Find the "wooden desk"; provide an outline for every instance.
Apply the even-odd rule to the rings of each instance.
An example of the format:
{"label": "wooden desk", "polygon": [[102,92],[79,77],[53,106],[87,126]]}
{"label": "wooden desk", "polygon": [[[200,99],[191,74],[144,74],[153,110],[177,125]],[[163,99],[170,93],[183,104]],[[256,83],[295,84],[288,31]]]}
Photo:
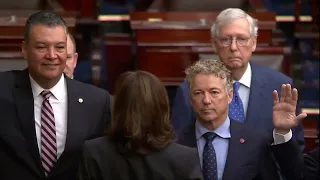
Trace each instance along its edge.
{"label": "wooden desk", "polygon": [[[1,17],[0,15],[0,36],[11,36],[16,38],[18,36],[23,36],[25,27],[25,23],[27,19],[27,17],[17,17],[13,16],[7,17]],[[71,33],[75,25],[75,18],[64,18],[65,22],[66,21],[68,28],[68,29]]]}
{"label": "wooden desk", "polygon": [[[28,17],[32,14],[36,12],[37,11],[33,11],[14,10],[10,11],[0,11],[0,38],[1,40],[5,40],[7,42],[1,41],[1,43],[5,43],[9,42],[16,43],[18,42],[21,43],[21,39],[23,39],[24,31],[25,27],[25,23]],[[74,12],[57,12],[57,14],[61,16],[65,21],[67,25],[70,32],[72,32],[75,26],[76,21],[75,17],[76,13]]]}
{"label": "wooden desk", "polygon": [[[150,71],[159,77],[167,85],[174,85],[180,83],[184,77],[184,70],[190,63],[199,59],[201,54],[212,54],[210,28],[218,13],[194,12],[174,12],[158,13],[134,12],[129,15],[131,26],[135,35],[137,46],[137,65],[138,69]],[[258,19],[259,32],[258,41],[259,42],[255,55],[260,56],[272,55],[280,57],[280,61],[274,61],[280,69],[289,75],[290,69],[288,60],[283,61],[283,55],[288,55],[291,51],[279,46],[275,47],[269,46],[272,42],[272,31],[275,27],[275,13],[249,13],[254,17]],[[275,59],[270,57],[270,60]]]}
{"label": "wooden desk", "polygon": [[304,134],[306,147],[305,152],[307,152],[319,146],[318,132],[320,127],[319,120],[319,109],[315,109],[312,111],[311,111],[308,109],[302,109],[302,111],[307,113],[308,114],[307,118],[302,121],[304,130]]}
{"label": "wooden desk", "polygon": [[21,51],[7,51],[5,52],[0,52],[0,72],[4,71],[13,70],[21,70],[26,68],[27,66],[27,61],[23,59],[23,55],[22,55]]}
{"label": "wooden desk", "polygon": [[134,70],[133,58],[132,53],[132,42],[131,38],[129,34],[121,33],[116,33],[118,34],[113,33],[109,33],[104,35],[104,43],[105,57],[104,61],[106,62],[108,83],[108,89],[111,94],[114,92],[115,84],[116,81],[119,75],[127,71]]}
{"label": "wooden desk", "polygon": [[[15,51],[21,51],[21,42],[23,41],[24,37],[25,23],[27,19],[28,16],[35,12],[36,11],[16,11],[12,10],[14,11],[0,11],[0,52]],[[68,27],[68,29],[71,33],[74,29],[76,20],[74,16],[73,18],[74,13],[68,13],[60,12],[60,14],[66,22]]]}
{"label": "wooden desk", "polygon": [[[172,46],[161,46],[154,44],[152,45],[148,44],[144,44],[144,46],[140,46],[137,51],[137,66],[139,70],[143,70],[148,71],[154,74],[158,77],[163,81],[165,85],[179,85],[183,80],[185,76],[184,69],[192,63],[200,59],[209,58],[218,59],[210,46],[178,46],[180,45]],[[290,62],[287,57],[290,53],[289,49],[282,47],[257,47],[255,52],[251,59],[253,62],[262,66],[267,66],[275,69],[281,71],[289,71],[290,65],[289,67]]]}
{"label": "wooden desk", "polygon": [[[137,43],[144,42],[168,42],[179,41],[207,43],[210,42],[211,37],[210,34],[210,29],[218,14],[217,12],[170,12],[156,13],[138,12],[134,12],[130,14],[130,19],[131,27],[137,38]],[[258,20],[259,33],[258,39],[258,43],[268,44],[272,44],[272,30],[274,30],[276,25],[275,14],[267,12],[257,13],[248,13]],[[163,36],[165,32],[166,37],[164,40]],[[172,41],[167,41],[170,39]]]}

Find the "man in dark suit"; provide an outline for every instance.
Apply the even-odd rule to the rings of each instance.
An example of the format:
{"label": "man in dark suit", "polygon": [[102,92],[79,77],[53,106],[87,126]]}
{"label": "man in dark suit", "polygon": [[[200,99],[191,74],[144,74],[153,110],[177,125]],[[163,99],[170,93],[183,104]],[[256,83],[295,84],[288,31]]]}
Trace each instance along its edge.
{"label": "man in dark suit", "polygon": [[110,120],[109,94],[105,91],[90,85],[84,84],[71,79],[63,74],[66,65],[67,55],[67,37],[68,33],[67,26],[62,18],[50,12],[39,12],[30,16],[26,23],[24,41],[22,44],[22,52],[28,64],[28,68],[22,71],[12,71],[0,73],[0,112],[1,116],[0,121],[0,180],[43,180],[47,179],[54,180],[71,180],[76,179],[76,175],[80,158],[81,148],[85,140],[104,135],[104,127]]}
{"label": "man in dark suit", "polygon": [[[277,71],[267,68],[258,66],[249,62],[252,54],[256,50],[258,28],[256,20],[240,9],[235,9],[231,8],[223,11],[219,14],[211,29],[212,45],[214,50],[220,58],[220,59],[232,73],[233,82],[240,82],[239,90],[234,93],[238,93],[242,104],[242,110],[244,118],[238,119],[241,123],[245,123],[269,136],[270,145],[273,141],[272,132],[274,128],[272,121],[273,100],[271,95],[274,89],[279,92],[282,84],[293,84],[292,79]],[[189,88],[186,80],[178,87],[172,110],[172,114],[171,119],[174,129],[178,132],[194,120],[195,116],[189,101]],[[293,136],[300,146],[302,152],[305,146],[303,129],[301,123],[296,128],[292,129]],[[231,106],[229,112],[235,112]],[[235,119],[232,113],[231,117]]]}
{"label": "man in dark suit", "polygon": [[[196,114],[196,117],[193,123],[179,134],[179,143],[191,147],[197,147],[203,172],[204,179],[222,180],[249,180],[253,179],[257,180],[275,180],[279,179],[276,165],[271,156],[272,152],[277,156],[282,157],[277,159],[281,169],[286,177],[291,180],[300,179],[302,172],[301,168],[302,164],[302,160],[298,144],[291,137],[291,128],[295,127],[302,118],[306,117],[305,113],[295,116],[298,93],[296,88],[292,90],[290,84],[282,85],[281,92],[281,96],[279,101],[277,90],[273,92],[273,99],[274,103],[273,112],[273,123],[275,128],[273,134],[274,142],[272,148],[265,134],[256,129],[252,128],[246,124],[240,123],[228,116],[228,112],[229,104],[239,97],[233,95],[234,89],[230,71],[226,68],[222,62],[217,60],[208,59],[206,60],[200,60],[186,70],[188,84],[190,89],[190,101]],[[239,117],[241,113],[240,109],[235,109],[237,116],[234,117]]]}
{"label": "man in dark suit", "polygon": [[320,154],[319,147],[317,147],[304,155],[304,180],[316,180],[320,179]]}

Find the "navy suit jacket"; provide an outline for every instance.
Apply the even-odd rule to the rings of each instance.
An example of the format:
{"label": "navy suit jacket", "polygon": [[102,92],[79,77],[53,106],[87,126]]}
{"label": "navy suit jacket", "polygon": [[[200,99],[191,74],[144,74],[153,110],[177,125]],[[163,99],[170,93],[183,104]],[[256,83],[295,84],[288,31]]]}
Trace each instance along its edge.
{"label": "navy suit jacket", "polygon": [[[245,123],[256,129],[264,133],[269,137],[270,145],[273,141],[272,132],[274,128],[272,119],[273,109],[273,98],[272,94],[274,89],[281,93],[281,85],[285,83],[293,84],[292,79],[281,73],[271,69],[257,66],[251,63],[250,63],[252,70],[252,76],[249,99],[248,107],[247,112]],[[176,132],[178,133],[195,119],[195,115],[189,100],[189,87],[186,81],[185,81],[178,87],[172,109],[171,120],[173,126]],[[298,127],[293,129],[293,136],[299,145],[302,152],[305,148],[304,139],[304,134],[303,129],[301,123]],[[298,107],[296,111],[300,111]]]}
{"label": "navy suit jacket", "polygon": [[[230,131],[231,137],[229,141],[229,145],[227,158],[223,175],[223,180],[279,180],[279,177],[277,167],[272,158],[272,153],[276,156],[283,174],[289,180],[300,180],[302,175],[302,164],[303,160],[300,155],[300,150],[298,145],[295,140],[292,139],[286,143],[274,146],[270,146],[269,141],[265,135],[245,124],[240,123],[230,119]],[[180,132],[178,136],[178,143],[190,147],[197,147],[195,131],[195,123],[193,122]],[[245,142],[240,142],[241,137]]]}
{"label": "navy suit jacket", "polygon": [[[65,76],[67,87],[68,104],[67,125],[67,134],[65,148],[62,154],[47,177],[43,173],[36,136],[34,116],[34,101],[29,76],[28,70],[22,71],[12,71],[0,73],[0,161],[0,180],[20,180],[24,179],[29,180],[76,180],[81,154],[81,148],[85,140],[103,136],[105,126],[110,123],[110,98],[108,92],[99,88],[73,80]],[[78,102],[79,97],[83,99],[83,103]]]}

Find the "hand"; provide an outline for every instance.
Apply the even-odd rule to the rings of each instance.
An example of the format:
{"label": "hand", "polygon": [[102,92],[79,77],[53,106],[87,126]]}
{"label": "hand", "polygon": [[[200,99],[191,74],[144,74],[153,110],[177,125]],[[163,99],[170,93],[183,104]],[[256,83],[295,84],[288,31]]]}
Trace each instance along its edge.
{"label": "hand", "polygon": [[298,91],[296,88],[292,89],[290,84],[283,84],[281,88],[281,93],[280,102],[279,99],[278,93],[275,89],[273,92],[273,98],[274,102],[273,111],[273,123],[275,128],[275,132],[278,133],[283,134],[283,135],[288,133],[291,129],[297,126],[298,126],[299,122],[307,116],[307,114],[306,113],[302,113],[297,116],[296,115],[296,109],[298,98]]}

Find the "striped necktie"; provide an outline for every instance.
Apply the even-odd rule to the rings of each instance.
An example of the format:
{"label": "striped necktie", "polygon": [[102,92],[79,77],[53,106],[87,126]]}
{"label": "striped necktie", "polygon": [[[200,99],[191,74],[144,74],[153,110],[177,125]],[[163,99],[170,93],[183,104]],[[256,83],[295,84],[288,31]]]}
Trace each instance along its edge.
{"label": "striped necktie", "polygon": [[41,94],[42,95],[44,99],[42,104],[41,113],[41,160],[45,175],[47,176],[50,171],[56,162],[57,160],[57,151],[56,136],[56,132],[54,116],[53,110],[51,105],[49,101],[49,97],[53,94],[49,91],[44,90]]}

